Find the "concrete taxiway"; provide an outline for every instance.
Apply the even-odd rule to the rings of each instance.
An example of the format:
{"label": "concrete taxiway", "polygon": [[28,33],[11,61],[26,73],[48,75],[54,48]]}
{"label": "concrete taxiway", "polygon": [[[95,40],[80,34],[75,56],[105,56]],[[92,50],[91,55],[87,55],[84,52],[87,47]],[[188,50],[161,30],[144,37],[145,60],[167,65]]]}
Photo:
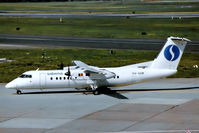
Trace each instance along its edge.
{"label": "concrete taxiway", "polygon": [[[103,94],[96,96],[88,94],[87,96],[78,91],[62,91],[62,93],[46,93],[48,92],[57,90],[43,90],[43,93],[35,93],[41,90],[30,90],[21,95],[15,94],[15,90],[9,90],[4,88],[5,84],[0,84],[0,132],[3,133],[68,133],[111,132],[123,132],[127,133],[134,132],[144,133],[153,132],[160,133],[164,132],[181,133],[190,132],[195,133],[199,131],[199,78],[192,79],[163,79],[137,84],[125,87],[114,88],[126,98],[117,97],[117,94]],[[120,91],[124,89],[127,91]],[[141,91],[143,90],[149,90],[147,91]],[[150,89],[155,89],[155,91]]]}

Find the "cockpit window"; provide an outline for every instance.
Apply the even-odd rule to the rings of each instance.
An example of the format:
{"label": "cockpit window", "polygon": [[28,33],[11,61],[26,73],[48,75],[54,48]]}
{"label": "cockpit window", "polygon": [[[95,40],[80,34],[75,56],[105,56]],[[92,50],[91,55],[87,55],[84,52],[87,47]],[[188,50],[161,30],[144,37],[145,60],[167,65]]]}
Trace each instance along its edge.
{"label": "cockpit window", "polygon": [[32,75],[23,74],[18,77],[20,78],[32,78]]}

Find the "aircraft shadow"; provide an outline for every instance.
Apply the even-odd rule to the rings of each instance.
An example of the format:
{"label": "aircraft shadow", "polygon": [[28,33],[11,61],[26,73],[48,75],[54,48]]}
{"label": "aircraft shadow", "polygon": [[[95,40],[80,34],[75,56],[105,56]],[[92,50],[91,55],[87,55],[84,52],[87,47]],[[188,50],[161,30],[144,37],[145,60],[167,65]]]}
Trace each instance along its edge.
{"label": "aircraft shadow", "polygon": [[[116,98],[121,99],[127,99],[129,98],[125,96],[121,94],[121,93],[136,92],[143,92],[156,91],[160,92],[161,91],[176,90],[186,90],[195,89],[199,89],[199,87],[186,87],[182,88],[170,88],[154,89],[147,89],[149,88],[145,89],[124,89],[112,90],[109,88],[104,88],[100,90],[100,94],[102,94]],[[21,94],[56,94],[71,93],[82,93],[87,95],[88,94],[92,94],[92,91],[81,91],[77,90],[75,91],[48,91],[32,92],[24,92]],[[119,91],[120,93],[118,93]]]}
{"label": "aircraft shadow", "polygon": [[[87,95],[88,94],[92,94],[92,91],[44,91],[40,92],[24,92],[20,94],[56,94],[71,93],[82,93]],[[119,93],[118,93],[114,90],[109,90],[111,89],[104,90],[104,88],[101,92],[100,90],[100,94],[108,95],[109,96],[120,99],[128,99],[128,98],[124,96]]]}
{"label": "aircraft shadow", "polygon": [[181,87],[177,88],[168,88],[154,89],[147,89],[149,88],[143,89],[129,89],[121,90],[123,89],[117,90],[116,91],[124,92],[129,91],[133,91],[131,92],[135,91],[137,92],[138,91],[142,92],[145,91],[143,92],[152,91],[163,91],[176,90],[186,90],[195,89],[199,89],[199,87]]}
{"label": "aircraft shadow", "polygon": [[39,92],[24,92],[20,94],[56,94],[69,93],[80,93],[89,92],[87,91],[43,91]]}

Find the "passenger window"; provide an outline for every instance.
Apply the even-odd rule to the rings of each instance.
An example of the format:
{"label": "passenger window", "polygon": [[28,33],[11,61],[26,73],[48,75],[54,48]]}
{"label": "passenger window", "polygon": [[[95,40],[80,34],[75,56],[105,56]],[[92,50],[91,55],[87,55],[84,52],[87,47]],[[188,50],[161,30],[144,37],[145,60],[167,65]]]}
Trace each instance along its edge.
{"label": "passenger window", "polygon": [[64,80],[66,80],[66,77],[64,77]]}
{"label": "passenger window", "polygon": [[56,80],[58,80],[58,77],[56,77]]}
{"label": "passenger window", "polygon": [[60,80],[62,80],[62,77],[60,77]]}
{"label": "passenger window", "polygon": [[116,77],[119,78],[119,76]]}
{"label": "passenger window", "polygon": [[52,76],[50,79],[53,80]]}

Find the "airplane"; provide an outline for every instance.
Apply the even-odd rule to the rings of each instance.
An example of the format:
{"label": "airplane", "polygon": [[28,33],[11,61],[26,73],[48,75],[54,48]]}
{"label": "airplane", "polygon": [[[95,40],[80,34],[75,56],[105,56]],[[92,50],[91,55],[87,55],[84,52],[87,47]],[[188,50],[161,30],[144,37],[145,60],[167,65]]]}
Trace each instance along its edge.
{"label": "airplane", "polygon": [[175,74],[177,72],[177,68],[183,53],[184,49],[186,45],[190,40],[185,38],[175,37],[168,37],[166,42],[162,49],[156,58],[152,61],[145,62],[141,63],[118,67],[101,68],[99,67],[88,65],[80,61],[75,60],[71,62],[75,65],[66,67],[62,70],[40,70],[38,69],[33,71],[29,71],[25,72],[17,78],[7,84],[5,87],[9,89],[16,89],[16,94],[21,94],[23,89],[49,89],[54,88],[52,89],[59,88],[75,88],[84,89],[92,91],[94,95],[100,95],[100,89],[104,88],[113,87],[124,86],[133,84],[149,80],[154,79],[165,77]]}

